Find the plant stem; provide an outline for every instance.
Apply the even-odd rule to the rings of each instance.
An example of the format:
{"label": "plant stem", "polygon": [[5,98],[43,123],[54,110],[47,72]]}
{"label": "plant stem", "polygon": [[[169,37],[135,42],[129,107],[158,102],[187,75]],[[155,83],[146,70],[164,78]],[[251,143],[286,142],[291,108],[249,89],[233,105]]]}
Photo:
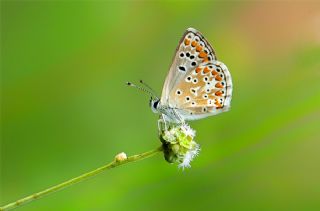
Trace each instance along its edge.
{"label": "plant stem", "polygon": [[139,154],[131,156],[126,159],[122,161],[117,161],[115,160],[107,164],[92,171],[83,174],[79,176],[51,187],[42,191],[38,192],[16,201],[8,204],[2,207],[0,207],[0,211],[6,211],[12,209],[17,208],[27,203],[43,197],[57,191],[61,190],[74,184],[80,182],[84,180],[92,177],[104,171],[124,164],[141,160],[152,156],[162,151],[163,150],[162,146],[159,148]]}

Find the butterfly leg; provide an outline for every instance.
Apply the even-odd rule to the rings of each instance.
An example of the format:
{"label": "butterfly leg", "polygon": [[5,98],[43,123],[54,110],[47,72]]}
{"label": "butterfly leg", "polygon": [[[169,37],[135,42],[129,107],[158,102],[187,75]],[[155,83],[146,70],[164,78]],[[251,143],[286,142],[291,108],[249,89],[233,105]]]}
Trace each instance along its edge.
{"label": "butterfly leg", "polygon": [[161,114],[161,115],[158,121],[158,127],[159,137],[161,137],[165,130],[166,131],[169,129],[166,121],[165,118],[164,114]]}
{"label": "butterfly leg", "polygon": [[161,119],[160,120],[162,125],[161,128],[163,130],[168,130],[168,128],[165,115],[163,114],[161,114]]}
{"label": "butterfly leg", "polygon": [[176,117],[180,124],[185,124],[185,122],[181,116],[176,110],[176,109],[173,108],[172,111],[173,109],[173,113]]}

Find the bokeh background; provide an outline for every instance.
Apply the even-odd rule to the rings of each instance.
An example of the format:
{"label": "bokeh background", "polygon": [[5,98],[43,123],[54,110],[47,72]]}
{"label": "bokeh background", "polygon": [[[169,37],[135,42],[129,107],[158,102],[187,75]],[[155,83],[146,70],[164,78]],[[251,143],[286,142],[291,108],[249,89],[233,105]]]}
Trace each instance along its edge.
{"label": "bokeh background", "polygon": [[120,167],[23,207],[22,210],[320,210],[320,1],[270,1],[263,2],[217,1],[35,1],[1,1],[1,8],[1,139],[1,206],[17,199],[86,172],[111,161],[116,153],[123,151],[130,155],[156,148],[160,143],[157,137],[157,118],[148,107],[148,96],[125,86],[125,82],[143,79],[160,93],[176,46],[186,28],[193,27],[201,31],[212,44],[220,60],[227,64],[233,76],[234,92],[231,112],[190,123],[197,131],[197,140],[203,149],[200,154],[192,163],[192,168],[185,171],[179,170],[176,165],[170,165],[159,155],[140,162]]}

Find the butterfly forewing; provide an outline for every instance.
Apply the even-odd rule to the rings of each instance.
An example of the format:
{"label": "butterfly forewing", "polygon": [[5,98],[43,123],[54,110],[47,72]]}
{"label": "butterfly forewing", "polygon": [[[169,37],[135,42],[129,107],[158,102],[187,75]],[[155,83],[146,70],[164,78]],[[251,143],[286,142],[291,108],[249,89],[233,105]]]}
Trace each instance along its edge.
{"label": "butterfly forewing", "polygon": [[188,29],[183,36],[178,47],[168,75],[166,79],[162,94],[161,103],[175,109],[184,120],[189,120],[203,118],[207,116],[213,115],[229,110],[232,92],[232,85],[231,76],[226,66],[222,63],[216,60],[215,53],[210,45],[200,33],[194,29]]}
{"label": "butterfly forewing", "polygon": [[209,44],[204,38],[201,33],[196,30],[192,28],[188,28],[182,37],[176,50],[174,58],[164,84],[162,93],[161,98],[161,103],[170,105],[169,93],[182,79],[188,72],[190,72],[202,63],[208,62],[216,60],[216,57],[212,48]]}

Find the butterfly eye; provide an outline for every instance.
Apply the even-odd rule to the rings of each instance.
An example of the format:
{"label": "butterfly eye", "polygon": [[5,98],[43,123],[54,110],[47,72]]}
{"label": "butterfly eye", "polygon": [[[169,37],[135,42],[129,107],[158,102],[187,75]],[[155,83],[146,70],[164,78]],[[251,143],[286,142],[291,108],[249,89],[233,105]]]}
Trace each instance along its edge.
{"label": "butterfly eye", "polygon": [[152,106],[153,106],[154,109],[157,109],[159,104],[159,100],[157,101],[155,101]]}
{"label": "butterfly eye", "polygon": [[197,63],[196,62],[192,62],[191,65],[192,66],[196,66]]}
{"label": "butterfly eye", "polygon": [[183,53],[184,52],[180,53],[179,57],[180,55],[180,58],[182,58],[186,55]]}

